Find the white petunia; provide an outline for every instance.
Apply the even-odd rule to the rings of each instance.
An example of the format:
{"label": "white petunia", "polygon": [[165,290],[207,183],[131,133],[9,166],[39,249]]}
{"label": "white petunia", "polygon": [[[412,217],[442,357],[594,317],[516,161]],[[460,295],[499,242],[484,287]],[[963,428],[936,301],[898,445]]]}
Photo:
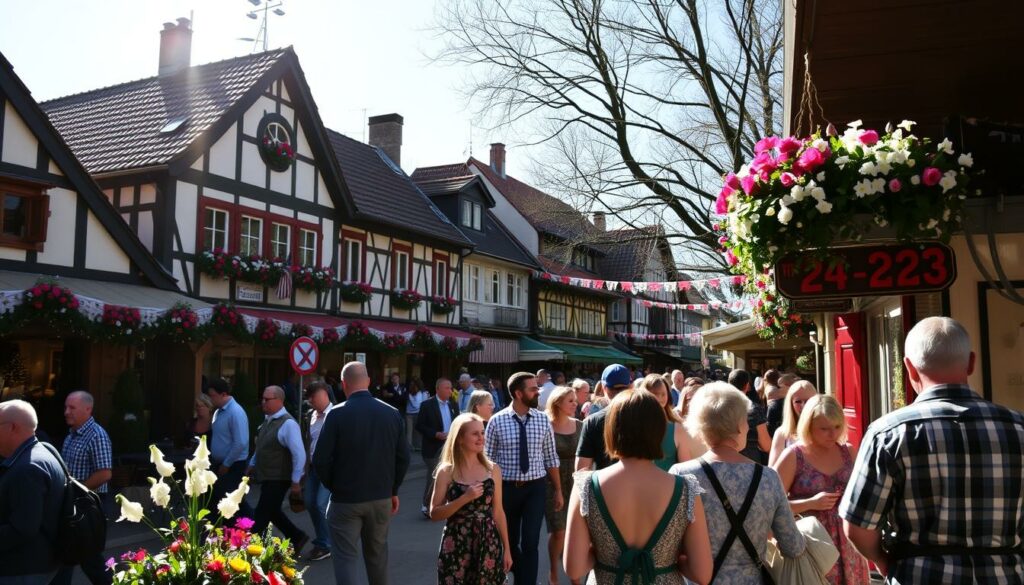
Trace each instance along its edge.
{"label": "white petunia", "polygon": [[144,516],[144,511],[141,504],[130,501],[119,493],[115,498],[121,507],[121,516],[116,520],[119,522],[123,520],[127,520],[130,522],[137,523],[141,521]]}
{"label": "white petunia", "polygon": [[158,481],[153,478],[146,478],[151,482],[150,496],[151,500],[157,505],[166,509],[169,503],[171,490],[170,486],[162,481]]}
{"label": "white petunia", "polygon": [[807,194],[805,188],[799,185],[794,185],[791,190],[790,193],[794,201],[798,202],[803,200]]}
{"label": "white petunia", "polygon": [[817,181],[821,182],[825,180],[825,172],[823,171],[818,173],[815,177]]}
{"label": "white petunia", "polygon": [[815,199],[819,201],[823,200],[826,195],[824,189],[820,187],[814,187],[810,192],[811,196]]}
{"label": "white petunia", "polygon": [[840,156],[835,159],[835,163],[841,168],[844,168],[846,164],[850,163],[850,157],[843,155],[845,156]]}
{"label": "white petunia", "polygon": [[943,190],[943,193],[945,193],[957,185],[956,175],[957,176],[956,171],[947,171],[940,180],[939,183]]}
{"label": "white petunia", "polygon": [[823,200],[819,200],[815,207],[819,212],[823,214],[827,214],[831,212],[833,206],[830,202]]}
{"label": "white petunia", "polygon": [[174,465],[164,459],[164,456],[160,450],[154,445],[150,445],[150,460],[154,465],[158,473],[161,477],[171,477],[175,471]]}
{"label": "white petunia", "polygon": [[962,153],[958,158],[958,162],[961,166],[969,168],[973,166],[973,156],[969,153]]}
{"label": "white petunia", "polygon": [[896,149],[887,157],[888,161],[892,164],[902,164],[907,161],[909,153],[908,151],[901,149]]}
{"label": "white petunia", "polygon": [[952,142],[948,138],[944,138],[942,142],[937,145],[937,149],[942,151],[948,155],[952,155],[954,152]]}
{"label": "white petunia", "polygon": [[920,183],[920,178],[918,175],[915,175],[911,176],[910,181],[913,185],[919,185]]}
{"label": "white petunia", "polygon": [[863,179],[854,185],[854,192],[857,197],[860,198],[873,194],[872,183],[869,179]]}
{"label": "white petunia", "polygon": [[913,125],[916,125],[916,122],[908,120],[904,120],[896,126],[902,128],[909,132],[911,131]]}
{"label": "white petunia", "polygon": [[776,211],[774,207],[770,207],[766,210],[765,214],[766,216],[771,217],[775,215]]}
{"label": "white petunia", "polygon": [[878,178],[872,181],[872,188],[874,193],[884,193],[885,189],[886,182],[884,178]]}
{"label": "white petunia", "polygon": [[862,164],[858,172],[862,175],[867,175],[876,176],[879,171],[878,166],[874,162],[868,161]]}
{"label": "white petunia", "polygon": [[781,198],[781,204],[787,206],[797,201],[789,194],[785,195]]}
{"label": "white petunia", "polygon": [[829,142],[823,139],[819,138],[812,141],[811,146],[817,149],[821,152],[825,152],[829,147]]}
{"label": "white petunia", "polygon": [[789,207],[785,206],[781,206],[780,210],[778,214],[778,219],[781,224],[786,225],[793,219],[794,213]]}

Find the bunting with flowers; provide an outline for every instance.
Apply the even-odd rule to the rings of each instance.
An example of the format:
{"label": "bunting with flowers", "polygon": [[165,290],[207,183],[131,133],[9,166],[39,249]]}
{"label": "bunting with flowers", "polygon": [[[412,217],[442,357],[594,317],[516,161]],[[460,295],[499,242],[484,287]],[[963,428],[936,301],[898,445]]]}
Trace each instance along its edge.
{"label": "bunting with flowers", "polygon": [[646,334],[623,332],[614,332],[618,338],[643,341],[683,341],[684,345],[693,346],[698,346],[702,345],[702,334],[698,332],[665,334]]}
{"label": "bunting with flowers", "polygon": [[543,280],[565,285],[595,290],[601,290],[625,292],[637,295],[650,292],[676,292],[701,291],[706,289],[717,290],[741,286],[746,282],[746,276],[742,275],[725,276],[707,279],[674,281],[615,281],[574,277],[556,274],[544,271],[534,271],[534,277]]}

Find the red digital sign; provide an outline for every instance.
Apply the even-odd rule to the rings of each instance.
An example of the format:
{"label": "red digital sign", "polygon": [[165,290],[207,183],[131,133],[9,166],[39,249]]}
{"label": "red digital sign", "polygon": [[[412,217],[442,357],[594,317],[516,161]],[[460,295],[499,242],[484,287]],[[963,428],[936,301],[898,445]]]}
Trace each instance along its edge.
{"label": "red digital sign", "polygon": [[954,252],[945,244],[929,242],[914,244],[872,245],[833,248],[829,252],[831,257],[825,261],[804,256],[786,256],[777,262],[775,268],[776,287],[783,296],[794,299],[895,295],[944,290],[950,286],[957,276]]}

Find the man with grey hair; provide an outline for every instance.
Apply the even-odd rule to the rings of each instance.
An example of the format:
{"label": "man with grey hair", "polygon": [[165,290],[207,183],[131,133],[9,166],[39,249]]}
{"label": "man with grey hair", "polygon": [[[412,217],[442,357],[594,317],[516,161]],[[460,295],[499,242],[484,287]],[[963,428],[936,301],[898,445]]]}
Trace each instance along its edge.
{"label": "man with grey hair", "polygon": [[261,406],[266,418],[257,431],[254,453],[250,460],[247,475],[255,473],[255,480],[261,486],[260,496],[254,514],[253,533],[262,533],[271,522],[292,542],[297,557],[309,539],[308,535],[296,526],[282,509],[282,502],[287,492],[297,495],[301,494],[301,482],[306,462],[306,455],[299,425],[284,407],[285,391],[279,386],[271,385],[264,389],[261,396]]}
{"label": "man with grey hair", "polygon": [[410,454],[402,415],[397,409],[373,397],[368,390],[370,380],[364,365],[358,362],[349,362],[341,371],[347,401],[331,410],[325,421],[313,457],[313,466],[320,480],[331,492],[331,502],[328,513],[335,577],[338,585],[356,584],[360,581],[358,566],[361,548],[364,564],[370,585],[386,585],[388,581],[388,530],[391,518],[399,509],[398,491],[409,465]]}
{"label": "man with grey hair", "polygon": [[65,475],[56,454],[37,440],[35,432],[38,422],[34,407],[21,399],[0,403],[0,583],[32,585],[45,585],[53,579],[60,567],[54,546],[65,487]]}
{"label": "man with grey hair", "polygon": [[1024,414],[991,403],[974,392],[967,383],[976,363],[967,333],[959,323],[947,317],[929,317],[921,321],[906,335],[904,364],[911,384],[918,395],[914,403],[872,422],[864,436],[851,478],[839,507],[846,534],[859,551],[887,574],[887,583],[981,583],[1024,584],[1024,558],[1020,528],[1024,519]]}

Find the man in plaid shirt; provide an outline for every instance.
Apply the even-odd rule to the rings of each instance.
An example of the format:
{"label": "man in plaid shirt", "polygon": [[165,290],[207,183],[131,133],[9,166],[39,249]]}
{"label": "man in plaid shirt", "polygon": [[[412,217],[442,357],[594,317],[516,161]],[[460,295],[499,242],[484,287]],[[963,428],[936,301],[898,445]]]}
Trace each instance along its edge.
{"label": "man in plaid shirt", "polygon": [[967,385],[976,360],[966,330],[957,322],[947,317],[933,317],[922,320],[907,334],[904,361],[911,383],[919,396],[913,404],[885,416],[870,425],[862,442],[851,480],[839,508],[847,536],[864,556],[876,564],[892,584],[932,583],[952,584],[983,583],[1024,584],[1024,560],[1021,531],[1024,514],[1024,415],[984,400]]}
{"label": "man in plaid shirt", "polygon": [[[109,506],[108,483],[112,475],[112,450],[110,438],[106,432],[95,420],[92,415],[94,402],[92,395],[85,391],[79,390],[69,394],[65,403],[65,420],[70,427],[70,431],[63,444],[62,456],[72,476],[90,489],[100,494],[105,506]],[[93,585],[109,585],[112,581],[112,574],[106,567],[102,555],[98,554],[93,558],[82,562],[80,566]],[[73,567],[64,567],[50,585],[70,585],[72,576]]]}

